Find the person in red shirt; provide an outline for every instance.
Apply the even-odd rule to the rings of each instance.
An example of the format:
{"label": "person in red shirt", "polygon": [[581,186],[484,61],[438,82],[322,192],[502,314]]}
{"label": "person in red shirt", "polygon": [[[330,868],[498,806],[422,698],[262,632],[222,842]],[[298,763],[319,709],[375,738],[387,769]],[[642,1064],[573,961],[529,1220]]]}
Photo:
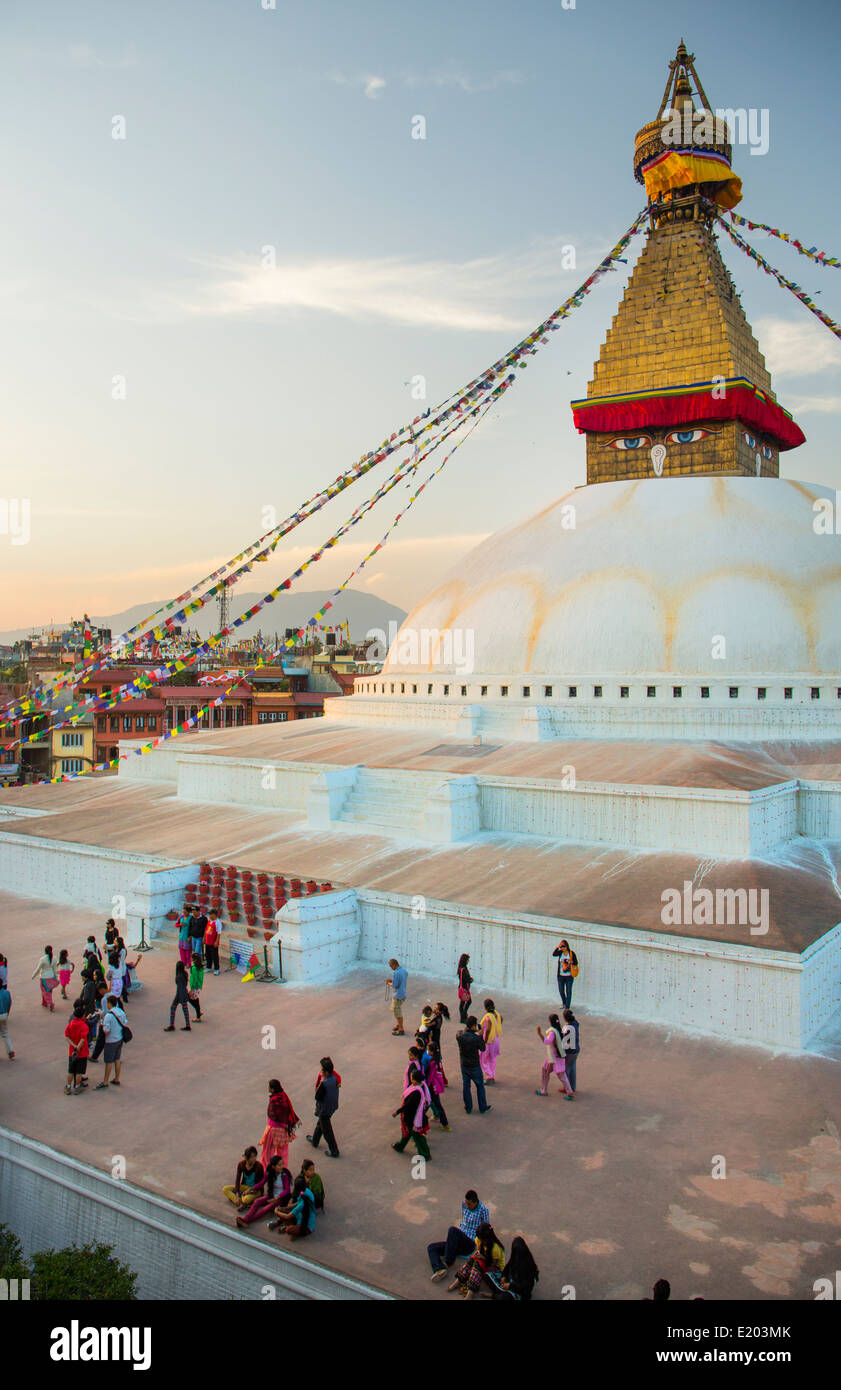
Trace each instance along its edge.
{"label": "person in red shirt", "polygon": [[85,1076],[89,1051],[88,1042],[89,1034],[88,1025],[84,1015],[84,1006],[80,1000],[73,1005],[73,1015],[65,1030],[65,1036],[68,1040],[69,1050],[68,1070],[66,1080],[65,1095],[77,1094],[87,1087]]}
{"label": "person in red shirt", "polygon": [[208,972],[213,970],[214,975],[219,975],[219,945],[220,935],[223,929],[222,923],[218,917],[214,916],[207,924],[204,939],[205,960]]}

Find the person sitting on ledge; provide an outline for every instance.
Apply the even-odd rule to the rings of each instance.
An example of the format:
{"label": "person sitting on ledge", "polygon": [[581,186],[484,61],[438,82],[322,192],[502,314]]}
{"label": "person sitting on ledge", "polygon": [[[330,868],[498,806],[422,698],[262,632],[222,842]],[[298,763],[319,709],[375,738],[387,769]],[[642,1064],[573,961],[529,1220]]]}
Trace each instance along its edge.
{"label": "person sitting on ledge", "polygon": [[252,1189],[253,1199],[246,1213],[236,1217],[236,1226],[242,1227],[281,1211],[281,1205],[292,1193],[292,1176],[288,1169],[283,1167],[280,1155],[276,1154],[271,1158],[263,1179],[254,1184]]}
{"label": "person sitting on ledge", "polygon": [[255,1186],[263,1183],[265,1169],[259,1161],[256,1146],[249,1146],[245,1150],[236,1170],[235,1184],[222,1187],[223,1194],[241,1211],[255,1200]]}
{"label": "person sitting on ledge", "polygon": [[308,1236],[315,1230],[316,1220],[316,1210],[314,1196],[305,1178],[300,1175],[294,1180],[291,1211],[287,1214],[280,1214],[268,1224],[270,1230],[277,1230],[295,1240]]}

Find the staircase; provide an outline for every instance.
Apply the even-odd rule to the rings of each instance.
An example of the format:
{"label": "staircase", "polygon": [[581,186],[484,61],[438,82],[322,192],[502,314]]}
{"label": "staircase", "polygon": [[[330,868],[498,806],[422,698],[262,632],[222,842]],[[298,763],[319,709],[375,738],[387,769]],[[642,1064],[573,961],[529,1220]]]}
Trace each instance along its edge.
{"label": "staircase", "polygon": [[348,794],[336,820],[358,827],[368,825],[391,835],[419,839],[428,838],[426,826],[426,812],[430,793],[440,780],[436,775],[428,776],[402,770],[368,769],[360,768],[354,787]]}

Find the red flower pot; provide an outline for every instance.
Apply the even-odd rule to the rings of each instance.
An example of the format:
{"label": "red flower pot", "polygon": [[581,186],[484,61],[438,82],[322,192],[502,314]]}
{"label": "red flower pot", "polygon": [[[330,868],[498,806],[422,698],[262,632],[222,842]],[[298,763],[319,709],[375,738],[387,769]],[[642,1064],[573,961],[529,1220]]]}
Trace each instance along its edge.
{"label": "red flower pot", "polygon": [[229,909],[228,913],[228,917],[230,921],[235,923],[240,921],[240,914],[238,911]]}
{"label": "red flower pot", "polygon": [[210,866],[209,862],[201,861],[199,867],[201,873],[204,874],[210,870]]}
{"label": "red flower pot", "polygon": [[270,942],[274,934],[273,932],[268,931],[264,931],[264,939],[268,942]]}
{"label": "red flower pot", "polygon": [[176,910],[171,910],[166,914],[166,918],[171,921],[177,921],[180,915]]}
{"label": "red flower pot", "polygon": [[321,886],[321,892],[329,892],[333,891],[332,884],[330,883],[323,883]]}
{"label": "red flower pot", "polygon": [[254,927],[250,926],[247,929],[247,935],[251,938],[255,937],[257,933]]}
{"label": "red flower pot", "polygon": [[257,873],[257,880],[258,884],[266,884],[268,881],[268,875],[265,873]]}
{"label": "red flower pot", "polygon": [[303,896],[300,888],[295,888],[293,887],[289,897],[296,899]]}
{"label": "red flower pot", "polygon": [[257,922],[257,918],[255,914],[250,913],[246,912],[246,920],[249,926],[255,926]]}
{"label": "red flower pot", "polygon": [[309,880],[306,884],[306,889],[307,893],[311,894],[317,891],[318,885],[314,880]]}

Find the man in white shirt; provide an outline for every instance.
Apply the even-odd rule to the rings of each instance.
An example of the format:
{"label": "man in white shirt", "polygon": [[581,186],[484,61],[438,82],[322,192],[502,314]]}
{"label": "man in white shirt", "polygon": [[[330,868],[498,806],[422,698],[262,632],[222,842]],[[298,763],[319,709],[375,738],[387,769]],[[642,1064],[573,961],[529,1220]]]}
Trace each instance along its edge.
{"label": "man in white shirt", "polygon": [[[105,1089],[110,1084],[120,1086],[121,1056],[123,1041],[123,1030],[127,1023],[127,1018],[114,995],[110,994],[105,997],[106,1012],[102,1015],[101,1026],[105,1039],[104,1055],[105,1063],[104,1080],[96,1085],[95,1090]],[[110,1079],[112,1064],[115,1071],[114,1080]]]}

